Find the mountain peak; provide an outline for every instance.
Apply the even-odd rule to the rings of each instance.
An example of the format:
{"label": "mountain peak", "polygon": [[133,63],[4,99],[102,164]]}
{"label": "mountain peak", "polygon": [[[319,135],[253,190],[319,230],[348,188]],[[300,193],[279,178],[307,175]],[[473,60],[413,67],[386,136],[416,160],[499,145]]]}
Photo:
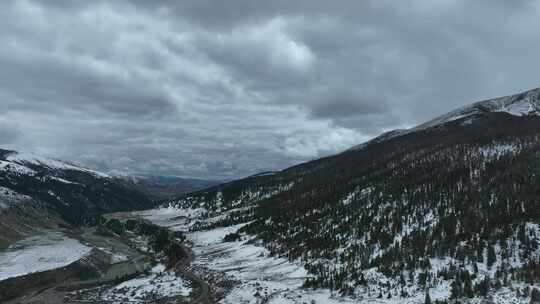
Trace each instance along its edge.
{"label": "mountain peak", "polygon": [[373,139],[353,147],[347,151],[352,151],[362,149],[370,144],[377,143],[413,132],[420,131],[460,119],[490,112],[504,112],[516,116],[540,115],[540,87],[520,93],[481,101],[462,107],[424,123],[409,129],[398,129],[386,132]]}
{"label": "mountain peak", "polygon": [[44,157],[31,153],[15,151],[8,150],[4,150],[0,149],[0,160],[4,159],[6,161],[14,163],[21,165],[33,165],[42,166],[50,169],[57,170],[69,170],[82,171],[99,177],[106,178],[111,177],[106,174],[86,168],[82,166],[71,162],[63,161],[51,158]]}
{"label": "mountain peak", "polygon": [[491,99],[485,100],[468,105],[438,117],[416,127],[410,130],[416,131],[425,129],[448,122],[477,114],[480,114],[488,112],[505,112],[515,116],[536,115],[540,112],[540,88],[534,89],[517,94]]}

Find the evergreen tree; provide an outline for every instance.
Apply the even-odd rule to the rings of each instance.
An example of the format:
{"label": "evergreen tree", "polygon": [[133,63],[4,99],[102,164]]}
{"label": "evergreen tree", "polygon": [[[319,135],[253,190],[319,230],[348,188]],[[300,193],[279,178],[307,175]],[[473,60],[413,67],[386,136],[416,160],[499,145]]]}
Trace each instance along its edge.
{"label": "evergreen tree", "polygon": [[472,287],[472,283],[470,277],[470,276],[467,271],[465,276],[464,274],[464,286],[463,291],[465,296],[469,298],[473,298],[474,297],[474,293]]}
{"label": "evergreen tree", "polygon": [[462,294],[462,290],[461,283],[458,276],[456,276],[456,277],[452,283],[451,286],[451,293],[450,298],[455,299],[461,298]]}
{"label": "evergreen tree", "polygon": [[486,275],[483,280],[480,283],[477,288],[479,294],[484,297],[487,296],[490,286],[489,278]]}
{"label": "evergreen tree", "polygon": [[429,292],[429,288],[428,290],[427,288],[425,296],[424,304],[431,304],[431,300]]}
{"label": "evergreen tree", "polygon": [[496,253],[494,248],[493,245],[490,244],[488,247],[487,264],[487,265],[489,268],[496,262],[497,256],[496,258]]}

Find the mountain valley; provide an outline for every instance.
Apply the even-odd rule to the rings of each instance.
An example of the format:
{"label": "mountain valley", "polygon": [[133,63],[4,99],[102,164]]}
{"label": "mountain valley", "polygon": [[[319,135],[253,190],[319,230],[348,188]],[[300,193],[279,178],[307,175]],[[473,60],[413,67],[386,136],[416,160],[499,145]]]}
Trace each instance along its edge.
{"label": "mountain valley", "polygon": [[[187,193],[176,182],[140,181],[110,176],[69,163],[6,150],[0,152],[0,286],[28,286],[28,294],[0,294],[9,303],[49,303],[54,296],[59,302],[117,303],[366,303],[533,303],[540,287],[540,118],[540,88],[519,94],[475,103],[410,129],[393,131],[338,154],[297,165],[281,171],[270,172],[219,184],[203,181],[193,181],[194,191]],[[56,276],[56,283],[42,285],[36,277]],[[76,284],[65,286],[60,278],[75,278]],[[166,189],[149,190],[155,183]],[[90,279],[83,277],[83,272],[93,273]]]}

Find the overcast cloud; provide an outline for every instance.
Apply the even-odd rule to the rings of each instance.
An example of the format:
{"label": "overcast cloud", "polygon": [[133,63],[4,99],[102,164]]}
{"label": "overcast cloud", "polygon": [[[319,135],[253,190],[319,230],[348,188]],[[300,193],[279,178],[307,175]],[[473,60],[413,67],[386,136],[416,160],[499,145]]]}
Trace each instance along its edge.
{"label": "overcast cloud", "polygon": [[461,0],[361,1],[262,1],[244,0],[222,1],[194,0],[166,1],[22,1],[0,1],[0,147],[32,152],[78,162],[99,170],[143,174],[167,174],[211,178],[234,178],[266,170],[282,169],[296,163],[341,151],[390,129],[412,126],[465,104],[482,99],[510,94],[540,86],[540,1],[465,1]]}

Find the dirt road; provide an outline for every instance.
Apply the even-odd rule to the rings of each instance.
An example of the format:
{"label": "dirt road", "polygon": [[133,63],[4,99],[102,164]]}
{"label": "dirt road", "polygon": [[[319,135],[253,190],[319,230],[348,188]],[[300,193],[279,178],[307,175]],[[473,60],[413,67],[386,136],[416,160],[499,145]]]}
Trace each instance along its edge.
{"label": "dirt road", "polygon": [[214,298],[209,284],[200,278],[189,269],[190,264],[195,260],[195,256],[192,250],[188,247],[183,244],[179,244],[183,254],[187,257],[175,265],[176,272],[180,274],[186,279],[192,282],[195,292],[196,296],[192,299],[190,303],[197,304],[210,304],[214,303]]}

